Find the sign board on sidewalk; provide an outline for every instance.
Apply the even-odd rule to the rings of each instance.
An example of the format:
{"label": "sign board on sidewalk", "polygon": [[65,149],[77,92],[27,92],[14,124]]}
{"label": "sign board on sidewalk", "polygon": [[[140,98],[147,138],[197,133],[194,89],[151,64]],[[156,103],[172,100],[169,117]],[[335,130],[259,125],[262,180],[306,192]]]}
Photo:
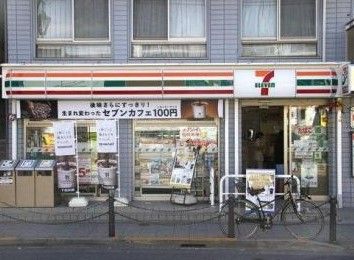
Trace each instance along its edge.
{"label": "sign board on sidewalk", "polygon": [[262,205],[266,205],[263,208],[264,211],[275,211],[275,201],[274,203],[275,195],[275,169],[246,169],[246,199],[251,201],[257,205],[259,205],[256,195],[251,196],[250,192],[250,188],[256,190],[263,189],[263,191],[257,195],[262,202]]}

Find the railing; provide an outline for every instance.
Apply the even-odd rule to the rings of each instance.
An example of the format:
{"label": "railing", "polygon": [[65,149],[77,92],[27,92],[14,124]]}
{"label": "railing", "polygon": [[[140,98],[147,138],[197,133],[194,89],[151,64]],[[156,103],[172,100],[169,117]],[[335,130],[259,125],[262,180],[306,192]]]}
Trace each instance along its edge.
{"label": "railing", "polygon": [[[239,195],[245,195],[245,192],[237,190],[237,185],[236,185],[240,178],[246,178],[246,174],[237,174],[233,175],[227,175],[223,176],[220,180],[219,187],[219,198],[220,202],[219,204],[219,208],[220,210],[222,206],[224,201],[224,197],[229,197],[229,195],[233,195],[236,197]],[[234,191],[230,192],[225,192],[225,187],[231,182],[226,182],[226,180],[231,180],[229,179],[234,179]],[[298,192],[294,193],[294,194],[299,196],[300,194],[300,181],[298,177],[297,176],[293,176],[297,183],[296,187]],[[291,178],[291,175],[275,175],[276,180],[277,179],[284,179]],[[275,195],[283,195],[287,192],[276,192]]]}

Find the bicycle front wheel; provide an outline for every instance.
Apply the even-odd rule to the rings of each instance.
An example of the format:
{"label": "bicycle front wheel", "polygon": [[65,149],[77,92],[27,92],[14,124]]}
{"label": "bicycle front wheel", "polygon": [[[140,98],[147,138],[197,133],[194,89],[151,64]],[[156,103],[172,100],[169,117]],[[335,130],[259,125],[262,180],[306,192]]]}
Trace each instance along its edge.
{"label": "bicycle front wheel", "polygon": [[293,236],[298,239],[312,239],[318,236],[322,230],[324,226],[324,217],[319,207],[314,203],[310,201],[303,199],[295,199],[294,203],[290,202],[285,205],[282,211],[281,216],[281,220],[285,227],[290,233]]}
{"label": "bicycle front wheel", "polygon": [[[248,200],[241,198],[237,198],[234,200],[228,200],[222,207],[218,217],[219,221],[219,225],[222,232],[227,236],[232,235],[229,233],[234,232],[236,238],[241,239],[249,238],[256,233],[256,232],[261,220],[260,214],[257,206],[252,202]],[[233,207],[234,215],[233,224],[230,225],[228,221],[230,215],[228,210]],[[234,229],[231,229],[233,225]]]}

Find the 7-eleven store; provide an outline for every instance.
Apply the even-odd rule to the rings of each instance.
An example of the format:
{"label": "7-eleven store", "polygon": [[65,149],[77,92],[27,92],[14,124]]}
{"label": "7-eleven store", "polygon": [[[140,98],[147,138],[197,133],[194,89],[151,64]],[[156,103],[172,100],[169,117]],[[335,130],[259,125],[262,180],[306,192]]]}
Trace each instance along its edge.
{"label": "7-eleven store", "polygon": [[[191,187],[199,197],[208,199],[210,191],[214,188],[217,197],[218,181],[224,174],[245,173],[245,169],[255,167],[252,152],[252,142],[256,133],[263,132],[266,142],[262,168],[276,169],[276,174],[288,174],[293,173],[301,178],[303,189],[320,199],[326,197],[337,189],[332,185],[337,177],[337,166],[331,164],[336,156],[335,150],[337,137],[335,131],[338,124],[336,109],[332,105],[337,97],[339,63],[311,63],[307,64],[246,64],[140,65],[115,66],[111,65],[23,65],[3,64],[3,98],[8,99],[13,121],[9,125],[11,158],[22,159],[55,158],[53,122],[66,120],[75,121],[77,141],[77,159],[80,178],[80,191],[93,197],[99,196],[100,191],[97,178],[97,160],[100,156],[97,152],[97,125],[104,120],[116,120],[118,149],[113,158],[117,158],[120,190],[120,195],[130,199],[169,199],[171,191],[171,173],[176,164],[177,157],[181,160],[194,162],[194,175]],[[199,151],[191,159],[185,150],[191,147],[197,147]],[[214,173],[214,187],[210,185],[212,181],[210,177],[211,168]],[[32,112],[37,103],[38,109],[51,111]]]}

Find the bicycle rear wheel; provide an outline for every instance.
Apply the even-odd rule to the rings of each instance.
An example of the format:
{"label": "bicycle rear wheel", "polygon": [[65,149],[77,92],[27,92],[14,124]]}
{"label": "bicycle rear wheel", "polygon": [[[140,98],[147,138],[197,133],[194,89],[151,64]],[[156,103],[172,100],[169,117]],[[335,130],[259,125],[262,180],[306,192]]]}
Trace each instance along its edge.
{"label": "bicycle rear wheel", "polygon": [[324,226],[324,217],[319,207],[314,203],[310,201],[303,199],[295,199],[295,205],[290,202],[285,205],[282,211],[281,216],[281,220],[285,227],[290,233],[293,236],[298,239],[312,239],[318,236],[322,230]]}
{"label": "bicycle rear wheel", "polygon": [[229,226],[228,224],[229,210],[232,202],[234,210],[234,227],[235,237],[239,239],[249,238],[256,233],[258,227],[261,221],[260,213],[257,206],[252,202],[248,200],[241,198],[237,198],[234,200],[227,200],[225,204],[222,207],[218,217],[220,229],[227,237],[229,234]]}

